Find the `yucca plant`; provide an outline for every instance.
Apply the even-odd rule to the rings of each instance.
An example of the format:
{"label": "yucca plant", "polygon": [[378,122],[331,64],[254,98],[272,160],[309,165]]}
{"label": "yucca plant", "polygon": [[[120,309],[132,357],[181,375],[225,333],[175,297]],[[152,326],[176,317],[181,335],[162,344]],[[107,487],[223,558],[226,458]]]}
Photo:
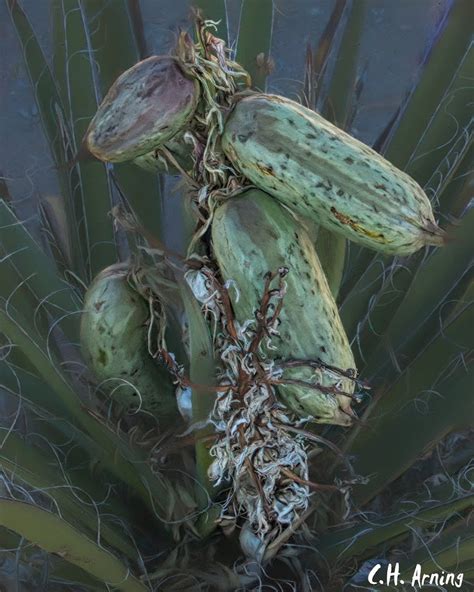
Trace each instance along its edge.
{"label": "yucca plant", "polygon": [[[348,336],[360,375],[359,419],[351,429],[320,424],[291,425],[294,435],[278,443],[307,462],[295,476],[311,495],[295,501],[291,522],[269,539],[261,538],[226,505],[228,488],[250,512],[244,483],[235,485],[239,466],[217,489],[209,478],[217,474],[209,452],[225,414],[207,422],[217,397],[216,372],[224,350],[215,347],[216,311],[210,310],[209,285],[201,267],[182,269],[184,254],[169,248],[163,213],[174,196],[167,193],[167,174],[153,175],[128,162],[109,165],[88,158],[83,139],[103,97],[119,75],[148,54],[138,2],[121,0],[51,0],[54,55],[51,62],[45,57],[19,0],[5,0],[22,47],[61,190],[61,198],[37,203],[40,225],[24,222],[4,180],[0,204],[1,382],[7,412],[2,423],[0,515],[3,581],[22,590],[255,590],[260,589],[337,590],[375,589],[368,575],[378,564],[377,581],[388,564],[400,563],[400,578],[409,583],[418,563],[423,574],[463,574],[462,589],[469,590],[474,576],[472,525],[468,522],[474,500],[472,493],[472,304],[472,119],[469,82],[474,68],[471,38],[472,6],[469,0],[448,2],[408,92],[373,147],[423,187],[449,240],[443,248],[424,248],[406,259],[373,252],[314,224],[307,226]],[[323,35],[307,48],[299,101],[350,133],[360,105],[365,76],[357,53],[369,5],[365,0],[335,0]],[[251,75],[254,88],[264,91],[272,65],[273,26],[276,8],[271,0],[242,0],[237,39],[232,37],[232,12],[223,0],[202,0],[198,6],[215,25],[214,35],[236,50],[230,56]],[[192,239],[196,210],[183,207],[176,232],[185,251]],[[108,315],[94,320],[111,290],[115,299]],[[445,589],[455,582],[433,578],[431,589]],[[181,34],[177,48],[188,52],[191,42]],[[222,438],[214,453],[223,455],[229,442]],[[380,589],[406,589],[393,581]],[[178,386],[179,413],[174,403],[175,382]],[[283,281],[286,269],[270,279]],[[281,413],[271,420],[287,425]],[[279,299],[278,289],[266,296]]]}

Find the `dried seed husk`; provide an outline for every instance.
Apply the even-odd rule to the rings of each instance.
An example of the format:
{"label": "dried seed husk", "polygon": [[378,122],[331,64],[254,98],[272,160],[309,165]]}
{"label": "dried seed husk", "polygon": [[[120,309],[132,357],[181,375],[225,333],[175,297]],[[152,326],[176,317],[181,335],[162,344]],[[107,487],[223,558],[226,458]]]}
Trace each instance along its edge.
{"label": "dried seed husk", "polygon": [[80,339],[83,356],[88,366],[98,380],[102,381],[102,388],[109,392],[115,401],[127,408],[134,407],[149,411],[161,419],[176,415],[177,407],[173,385],[168,372],[153,359],[148,352],[146,323],[149,316],[148,304],[130,285],[127,278],[128,270],[126,266],[120,264],[108,267],[95,278],[86,293],[81,321]]}
{"label": "dried seed husk", "polygon": [[427,245],[443,245],[444,233],[435,222],[430,202],[423,190],[411,177],[399,170],[369,147],[337,128],[318,114],[288,99],[273,95],[257,94],[239,100],[227,120],[222,140],[223,149],[235,167],[257,186],[270,194],[294,211],[357,243],[386,254],[405,256]]}
{"label": "dried seed husk", "polygon": [[186,127],[193,115],[199,99],[199,83],[185,75],[176,58],[168,56],[153,56],[140,62],[122,74],[111,87],[90,124],[85,137],[85,145],[94,156],[103,161],[118,162],[132,160],[157,148]]}
{"label": "dried seed husk", "polygon": [[[240,324],[254,318],[262,296],[265,273],[287,266],[289,272],[285,279],[287,288],[280,317],[279,334],[271,340],[276,349],[267,351],[270,359],[320,360],[325,364],[347,371],[355,368],[355,362],[334,300],[317,256],[314,246],[305,229],[297,219],[270,196],[259,190],[252,189],[239,196],[228,200],[215,211],[212,226],[212,239],[213,251],[224,280],[234,280],[239,291],[229,290],[235,315]],[[354,381],[324,368],[317,370],[307,367],[284,369],[283,379],[309,381],[327,387],[336,387],[346,394],[327,394],[316,388],[291,385],[278,386],[278,392],[285,404],[301,417],[313,416],[319,423],[330,423],[347,426],[352,422],[351,397],[354,391]]]}

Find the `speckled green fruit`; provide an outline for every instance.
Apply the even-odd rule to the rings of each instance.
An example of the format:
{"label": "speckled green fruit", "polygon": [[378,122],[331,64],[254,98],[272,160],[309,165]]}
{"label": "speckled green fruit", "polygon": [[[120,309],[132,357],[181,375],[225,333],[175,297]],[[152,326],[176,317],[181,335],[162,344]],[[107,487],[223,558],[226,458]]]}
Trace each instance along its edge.
{"label": "speckled green fruit", "polygon": [[86,293],[81,321],[80,339],[83,356],[89,368],[101,383],[101,387],[110,393],[114,400],[127,407],[138,407],[151,412],[159,418],[168,418],[177,414],[177,409],[173,386],[168,372],[149,356],[147,345],[146,322],[149,314],[146,302],[127,282],[127,268],[122,265],[114,265],[102,271],[94,280]]}
{"label": "speckled green fruit", "polygon": [[426,245],[443,245],[444,233],[435,222],[430,202],[422,189],[411,177],[399,170],[369,147],[337,128],[318,114],[290,100],[271,95],[256,94],[239,100],[227,120],[222,140],[223,149],[233,165],[258,187],[266,191],[294,211],[357,243],[383,253],[402,256],[411,254]]}
{"label": "speckled green fruit", "polygon": [[[228,200],[216,210],[212,225],[212,245],[223,279],[236,281],[239,294],[238,299],[234,290],[229,290],[237,320],[241,323],[254,318],[262,296],[265,274],[284,266],[290,271],[285,278],[287,289],[280,318],[279,335],[271,340],[276,350],[269,350],[268,355],[274,359],[287,359],[320,360],[326,364],[345,370],[355,369],[355,362],[335,303],[311,240],[297,219],[270,196],[259,190],[249,190],[242,195]],[[278,392],[284,403],[301,417],[312,416],[319,422],[350,426],[352,419],[351,396],[327,394],[317,389],[291,385],[278,386]],[[316,382],[325,387],[337,387],[349,395],[354,391],[354,382],[326,369],[316,370],[305,367],[284,370],[283,378]]]}
{"label": "speckled green fruit", "polygon": [[86,148],[97,158],[104,161],[117,162],[132,160],[157,148],[186,127],[194,113],[199,99],[199,84],[185,75],[175,58],[167,56],[153,56],[140,62],[122,74],[111,87],[101,104],[89,127],[85,137]]}

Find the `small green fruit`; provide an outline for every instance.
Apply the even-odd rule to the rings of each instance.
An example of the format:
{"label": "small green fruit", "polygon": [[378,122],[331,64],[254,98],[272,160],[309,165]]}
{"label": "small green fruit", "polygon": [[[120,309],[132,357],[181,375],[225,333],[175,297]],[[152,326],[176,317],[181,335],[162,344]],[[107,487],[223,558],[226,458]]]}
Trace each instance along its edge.
{"label": "small green fruit", "polygon": [[104,270],[96,277],[87,291],[84,302],[84,309],[81,319],[80,341],[84,359],[96,378],[100,380],[114,399],[126,407],[140,407],[153,413],[160,418],[176,415],[177,408],[173,385],[168,372],[155,361],[148,352],[146,324],[149,314],[146,302],[129,284],[127,278],[127,268],[122,265],[114,265]]}

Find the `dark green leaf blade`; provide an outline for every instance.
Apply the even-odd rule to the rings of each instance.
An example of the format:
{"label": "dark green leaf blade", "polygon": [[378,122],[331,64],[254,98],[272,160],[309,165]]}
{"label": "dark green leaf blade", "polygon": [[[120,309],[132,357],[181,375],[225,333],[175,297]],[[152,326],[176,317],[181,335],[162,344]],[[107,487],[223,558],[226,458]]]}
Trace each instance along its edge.
{"label": "dark green leaf blade", "polygon": [[242,4],[236,58],[237,62],[249,72],[252,80],[252,87],[265,92],[266,86],[266,79],[269,73],[273,25],[273,0],[243,0]]}
{"label": "dark green leaf blade", "polygon": [[454,429],[467,425],[474,420],[474,410],[470,394],[473,378],[469,363],[469,352],[472,347],[472,333],[470,329],[474,320],[474,307],[471,303],[453,319],[446,322],[441,328],[439,333],[405,370],[394,384],[371,405],[364,419],[368,424],[367,429],[359,428],[353,433],[345,449],[353,458],[355,471],[359,474],[370,477],[369,482],[354,489],[354,498],[359,505],[373,498],[376,494],[416,461],[421,454]]}
{"label": "dark green leaf blade", "polygon": [[429,48],[419,70],[421,78],[409,96],[399,117],[382,150],[386,158],[398,167],[404,169],[424,132],[428,128],[432,114],[436,112],[440,104],[453,75],[457,70],[471,42],[472,32],[471,24],[474,17],[474,6],[470,0],[457,0],[451,4],[439,26],[435,41]]}
{"label": "dark green leaf blade", "polygon": [[111,584],[118,590],[125,592],[146,592],[147,588],[129,572],[129,568],[109,552],[100,547],[58,516],[52,513],[27,503],[8,499],[0,499],[0,524],[18,533],[48,552],[57,554],[73,564],[78,566],[102,582]]}
{"label": "dark green leaf blade", "polygon": [[442,503],[430,505],[431,507],[421,508],[415,512],[405,512],[399,517],[392,516],[378,520],[376,524],[365,522],[356,526],[341,529],[329,534],[322,536],[319,542],[319,548],[328,561],[340,561],[352,557],[364,557],[374,549],[378,549],[383,544],[391,545],[394,541],[398,541],[400,536],[409,536],[414,528],[427,528],[444,521],[449,517],[467,509],[474,507],[474,494]]}
{"label": "dark green leaf blade", "polygon": [[58,277],[53,261],[42,250],[30,234],[3,200],[0,200],[0,258],[7,258],[9,262],[16,270],[18,274],[18,281],[23,281],[23,285],[30,289],[38,303],[43,303],[55,319],[61,319],[60,326],[74,344],[77,340],[79,333],[79,313],[81,309],[81,299],[79,294],[66,282]]}
{"label": "dark green leaf blade", "polygon": [[111,547],[120,551],[133,561],[136,554],[136,549],[124,535],[123,532],[112,526],[93,507],[84,491],[76,491],[73,485],[67,482],[60,470],[54,466],[59,463],[59,458],[55,458],[52,454],[48,455],[36,446],[21,437],[15,432],[10,432],[7,436],[4,429],[0,429],[0,467],[17,480],[19,479],[34,489],[44,490],[48,496],[54,500],[64,518],[80,530],[84,530],[90,536],[101,539]]}
{"label": "dark green leaf blade", "polygon": [[[58,38],[67,40],[63,57],[64,63],[65,80],[60,82],[66,86],[60,90],[68,96],[69,110],[67,117],[72,129],[74,153],[78,154],[89,123],[96,111],[101,99],[99,78],[85,12],[83,5],[79,0],[59,0],[53,8],[61,13],[54,21],[65,30],[56,34]],[[77,183],[71,187],[76,205],[80,232],[84,251],[85,265],[88,272],[87,278],[89,282],[100,270],[117,261],[117,249],[112,219],[109,213],[115,203],[109,172],[105,164],[89,159],[82,159],[76,165]]]}
{"label": "dark green leaf blade", "polygon": [[69,172],[66,164],[73,156],[72,136],[67,121],[65,106],[62,102],[61,97],[45,57],[32,28],[25,14],[17,0],[7,0],[7,4],[14,25],[24,52],[25,63],[34,91],[41,119],[58,172],[58,176],[64,201],[68,228],[66,235],[69,242],[68,250],[73,253],[74,271],[81,278],[85,278],[85,269],[81,252],[76,211],[71,190]]}
{"label": "dark green leaf blade", "polygon": [[[192,384],[200,385],[192,389],[192,401],[193,423],[206,422],[214,406],[215,394],[211,389],[215,382],[216,366],[211,338],[207,324],[203,316],[200,306],[184,278],[180,282],[180,289],[189,325],[190,347],[189,371]],[[197,432],[196,455],[198,478],[207,491],[211,492],[213,487],[208,478],[207,470],[211,462],[207,443],[201,440],[213,432],[211,426],[206,426]],[[204,390],[203,385],[209,386],[209,391]],[[207,499],[202,501],[207,506]]]}

